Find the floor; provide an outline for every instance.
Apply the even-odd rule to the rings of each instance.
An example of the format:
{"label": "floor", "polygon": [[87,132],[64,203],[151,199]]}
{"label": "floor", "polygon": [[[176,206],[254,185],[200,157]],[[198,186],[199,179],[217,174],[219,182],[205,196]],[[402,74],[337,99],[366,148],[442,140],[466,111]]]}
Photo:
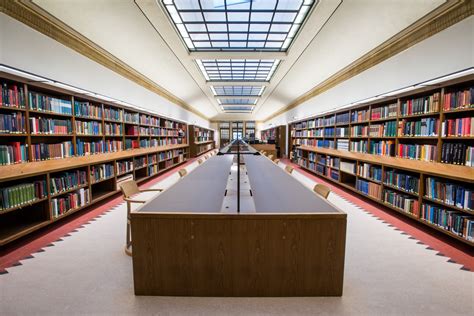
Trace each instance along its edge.
{"label": "floor", "polygon": [[[295,298],[236,298],[138,297],[133,294],[132,265],[131,258],[125,255],[123,251],[125,236],[125,205],[121,204],[99,218],[41,252],[34,254],[34,259],[21,260],[21,265],[9,268],[8,273],[0,276],[0,315],[24,315],[28,314],[49,315],[107,315],[111,314],[132,315],[312,315],[473,315],[473,273],[460,269],[460,265],[447,262],[447,258],[429,250],[423,245],[373,216],[340,195],[331,193],[328,199],[348,214],[344,293],[342,297],[329,298],[321,297]],[[295,170],[294,176],[311,188],[315,183],[313,178]],[[165,189],[179,179],[174,174],[153,185]],[[194,163],[187,166],[190,170],[198,165]]]}

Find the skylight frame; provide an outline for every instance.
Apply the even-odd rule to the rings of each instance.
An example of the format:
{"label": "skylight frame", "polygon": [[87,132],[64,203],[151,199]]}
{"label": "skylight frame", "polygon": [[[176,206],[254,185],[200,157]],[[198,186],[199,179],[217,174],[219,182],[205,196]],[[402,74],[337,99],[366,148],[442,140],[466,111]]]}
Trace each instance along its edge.
{"label": "skylight frame", "polygon": [[210,82],[228,81],[251,82],[269,82],[274,73],[281,61],[277,59],[199,59],[195,61],[198,65],[206,80]]}
{"label": "skylight frame", "polygon": [[216,97],[233,97],[231,96],[240,97],[261,97],[265,89],[265,86],[259,85],[220,85],[216,84],[216,85],[211,86],[211,90]]}
{"label": "skylight frame", "polygon": [[[192,7],[184,7],[181,0],[162,0],[165,9],[189,51],[255,51],[286,52],[298,33],[313,7],[317,4],[318,0],[267,0],[254,3],[252,0],[243,0],[231,4],[236,0],[221,0],[224,4],[222,8],[208,8],[202,0],[195,0],[196,5]],[[260,6],[267,4],[267,8],[255,8],[256,3]]]}

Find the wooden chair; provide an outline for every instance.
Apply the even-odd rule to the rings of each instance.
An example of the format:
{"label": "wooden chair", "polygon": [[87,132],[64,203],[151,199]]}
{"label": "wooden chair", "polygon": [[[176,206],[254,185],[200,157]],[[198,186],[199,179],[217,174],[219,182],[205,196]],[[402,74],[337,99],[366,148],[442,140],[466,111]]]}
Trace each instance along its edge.
{"label": "wooden chair", "polygon": [[286,165],[285,167],[285,171],[289,173],[290,174],[293,172],[294,168],[289,165]]}
{"label": "wooden chair", "polygon": [[203,160],[202,159],[198,159],[198,163],[199,165],[203,163]]}
{"label": "wooden chair", "polygon": [[320,195],[326,199],[331,191],[328,187],[322,184],[316,184],[314,188],[313,187],[313,191]]}
{"label": "wooden chair", "polygon": [[278,165],[278,164],[280,161],[280,159],[275,159],[273,162]]}
{"label": "wooden chair", "polygon": [[183,168],[184,169],[181,169],[178,171],[180,178],[185,177],[183,176],[187,175],[187,170]]}
{"label": "wooden chair", "polygon": [[273,161],[273,155],[268,155],[267,157],[271,160]]}
{"label": "wooden chair", "polygon": [[125,253],[130,256],[132,256],[132,251],[131,228],[131,203],[147,203],[143,200],[135,200],[130,197],[140,193],[153,191],[160,192],[164,189],[139,189],[137,184],[134,180],[130,180],[120,184],[120,188],[123,195],[123,199],[127,202],[127,219],[126,234],[126,238]]}

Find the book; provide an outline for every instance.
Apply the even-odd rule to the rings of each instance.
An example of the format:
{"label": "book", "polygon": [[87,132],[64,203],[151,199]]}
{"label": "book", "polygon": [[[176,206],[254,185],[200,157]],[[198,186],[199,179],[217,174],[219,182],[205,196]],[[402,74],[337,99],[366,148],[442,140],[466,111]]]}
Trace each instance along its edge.
{"label": "book", "polygon": [[20,142],[10,142],[5,144],[0,145],[0,165],[9,165],[19,163],[27,162],[28,158],[27,145]]}
{"label": "book", "polygon": [[474,232],[474,217],[460,212],[446,209],[440,206],[435,205],[428,203],[422,203],[421,218],[422,219],[440,228],[444,229],[470,241],[474,240],[473,236]]}
{"label": "book", "polygon": [[67,115],[72,115],[72,107],[71,100],[67,100],[60,98],[49,96],[35,92],[30,91],[28,94],[29,96],[29,104],[30,110],[55,113]]}
{"label": "book", "polygon": [[26,106],[25,96],[24,85],[20,84],[10,84],[6,82],[0,82],[0,107],[4,107],[24,109]]}
{"label": "book", "polygon": [[72,124],[71,120],[58,119],[54,119],[41,117],[29,117],[30,127],[30,134],[45,134],[50,135],[54,134],[59,135],[57,134],[65,135],[72,134]]}
{"label": "book", "polygon": [[394,117],[394,118],[397,116],[398,108],[397,102],[392,104],[386,105],[385,106],[373,107],[371,110],[371,120],[376,120]]}
{"label": "book", "polygon": [[336,143],[336,147],[338,150],[342,150],[347,151],[349,150],[349,140],[347,139],[338,139]]}
{"label": "book", "polygon": [[357,125],[355,126],[351,126],[351,137],[367,137],[368,135],[369,127],[365,125]]}
{"label": "book", "polygon": [[123,121],[123,111],[120,109],[118,109],[110,107],[104,107],[104,113],[103,111],[104,118],[105,120],[121,122]]}
{"label": "book", "polygon": [[356,182],[355,188],[363,194],[366,195],[373,197],[380,200],[381,199],[381,195],[382,189],[381,185],[368,181],[361,179],[357,179]]}
{"label": "book", "polygon": [[401,102],[400,109],[400,116],[406,116],[422,114],[431,113],[435,113],[439,112],[440,102],[440,94],[441,93],[437,92],[431,95],[415,98],[408,99]]}
{"label": "book", "polygon": [[82,156],[94,154],[104,153],[105,151],[105,144],[103,140],[95,141],[86,141],[79,139],[76,142],[76,146],[77,154],[78,156]]}
{"label": "book", "polygon": [[384,183],[390,186],[395,187],[401,190],[415,194],[419,194],[419,189],[420,181],[419,176],[412,175],[398,170],[385,170],[384,177]]}
{"label": "book", "polygon": [[105,123],[104,125],[105,131],[105,135],[108,136],[122,136],[123,134],[122,124],[112,123]]}
{"label": "book", "polygon": [[443,102],[443,111],[449,111],[474,107],[474,87],[468,87],[466,88],[462,88],[457,91],[445,92]]}
{"label": "book", "polygon": [[338,124],[348,124],[350,120],[350,116],[349,112],[344,112],[346,113],[338,113],[336,116],[335,123]]}
{"label": "book", "polygon": [[474,147],[468,145],[464,143],[450,142],[449,143],[445,142],[442,146],[441,155],[441,162],[446,163],[460,165],[464,165],[472,167],[474,166]]}
{"label": "book", "polygon": [[133,162],[131,161],[126,160],[124,161],[120,161],[116,162],[117,175],[119,175],[133,171]]}
{"label": "book", "polygon": [[429,137],[438,136],[439,130],[439,120],[434,118],[423,118],[419,120],[413,120],[415,121],[403,119],[399,121],[399,135],[402,136],[420,137],[421,136]]}
{"label": "book", "polygon": [[352,162],[348,162],[342,161],[340,163],[340,168],[339,166],[340,171],[343,171],[347,173],[354,174],[355,176],[356,172],[356,164]]}
{"label": "book", "polygon": [[361,177],[378,181],[382,181],[382,169],[380,166],[376,166],[369,163],[362,163],[358,165],[357,171],[357,175]]}
{"label": "book", "polygon": [[10,114],[4,114],[0,113],[0,134],[11,134],[26,133],[25,120],[25,115],[21,112],[14,112]]}
{"label": "book", "polygon": [[71,189],[75,187],[81,186],[87,184],[87,175],[86,171],[82,170],[76,170],[74,171],[69,171],[58,174],[51,176],[50,183],[50,190],[51,194],[57,194]]}
{"label": "book", "polygon": [[90,175],[91,183],[94,183],[105,179],[112,178],[114,175],[114,168],[113,164],[101,164],[99,165],[95,165],[90,167]]}
{"label": "book", "polygon": [[96,135],[98,136],[103,134],[102,129],[102,123],[97,121],[81,121],[76,119],[75,122],[76,134],[79,135]]}
{"label": "book", "polygon": [[90,203],[90,193],[88,188],[82,188],[74,192],[66,194],[57,198],[51,199],[51,210],[54,219],[69,212],[80,207],[82,207]]}
{"label": "book", "polygon": [[104,151],[107,152],[115,152],[122,151],[123,149],[123,142],[120,140],[105,140],[104,147]]}
{"label": "book", "polygon": [[369,152],[370,154],[374,154],[386,156],[395,156],[395,142],[392,140],[384,141],[386,140],[380,141],[375,141],[371,140],[369,149],[370,148]]}
{"label": "book", "polygon": [[413,215],[419,218],[419,200],[415,197],[409,196],[405,194],[394,191],[393,190],[385,189],[384,192],[384,202],[389,204],[400,210]]}
{"label": "book", "polygon": [[437,161],[437,146],[433,145],[423,144],[399,144],[398,149],[398,157],[417,160],[428,161],[434,162]]}
{"label": "book", "polygon": [[474,137],[474,117],[464,117],[462,118],[450,119],[446,119],[442,124],[442,137],[453,137],[457,136],[466,137]]}
{"label": "book", "polygon": [[37,161],[55,159],[72,157],[74,154],[74,149],[71,141],[65,141],[67,142],[49,144],[45,143],[31,144],[32,161]]}
{"label": "book", "polygon": [[98,119],[102,119],[103,115],[103,111],[102,106],[92,104],[92,103],[85,101],[87,102],[82,102],[75,100],[74,103],[74,114],[76,117],[91,118]]}
{"label": "book", "polygon": [[43,199],[47,196],[46,185],[46,180],[35,180],[29,183],[24,183],[0,188],[0,212],[13,208],[21,207],[29,204],[37,200]]}
{"label": "book", "polygon": [[454,206],[461,209],[470,210],[474,210],[474,188],[468,187],[467,184],[460,184],[449,182],[448,180],[444,180],[440,178],[431,177],[427,177],[425,181],[425,196],[431,199],[436,200],[448,205]]}
{"label": "book", "polygon": [[124,118],[124,122],[132,124],[139,124],[139,114],[137,113],[133,113],[125,111],[124,111],[123,116]]}
{"label": "book", "polygon": [[364,140],[360,140],[362,141],[351,141],[350,144],[350,151],[354,152],[367,153],[368,151],[368,141]]}
{"label": "book", "polygon": [[372,137],[395,137],[396,135],[396,121],[391,121],[380,124],[371,124],[369,127],[369,136]]}
{"label": "book", "polygon": [[355,110],[351,111],[351,122],[353,123],[364,122],[369,120],[370,116],[370,112],[368,109],[365,109],[361,110]]}

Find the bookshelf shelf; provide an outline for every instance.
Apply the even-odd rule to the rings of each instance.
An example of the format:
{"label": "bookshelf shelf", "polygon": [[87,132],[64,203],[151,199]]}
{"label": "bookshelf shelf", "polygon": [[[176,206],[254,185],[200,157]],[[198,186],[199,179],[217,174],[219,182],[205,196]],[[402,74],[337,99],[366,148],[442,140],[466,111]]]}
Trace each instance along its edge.
{"label": "bookshelf shelf", "polygon": [[189,125],[189,131],[190,149],[191,157],[196,157],[200,155],[204,154],[214,149],[215,149],[214,130],[209,129],[205,128],[195,125]]}
{"label": "bookshelf shelf", "polygon": [[[474,211],[455,206],[426,197],[427,181],[434,177],[442,183],[460,187],[455,198],[458,202],[462,193],[464,205],[472,205],[474,200],[474,136],[470,135],[474,118],[474,74],[465,77],[449,81],[434,87],[416,90],[399,98],[392,97],[386,101],[378,100],[373,103],[332,112],[291,123],[290,128],[289,148],[293,161],[303,168],[339,185],[353,191],[465,243],[474,246]],[[316,163],[320,157],[336,157],[343,161],[353,162],[358,165],[369,164],[382,167],[382,181],[374,181],[363,176],[356,176],[346,170],[333,168]],[[310,136],[313,130],[329,127],[336,129],[339,125],[337,118],[346,119],[348,114],[350,119],[349,128],[349,137],[349,149],[343,147],[338,142],[342,137],[334,136],[316,137]],[[396,185],[398,180],[385,180],[389,177],[401,176],[413,182]],[[447,224],[443,224],[450,229],[441,228],[439,222],[448,217],[453,219]],[[382,135],[382,131],[393,135],[393,124],[395,124],[395,136],[371,136],[370,133]],[[457,236],[462,230],[459,225],[464,225],[464,237]],[[380,199],[368,194],[366,187],[376,196],[381,193]],[[410,191],[416,180],[416,192]],[[394,171],[388,175],[384,174],[388,169]],[[359,190],[362,181],[364,191]],[[439,189],[431,185],[430,190]],[[308,160],[308,156],[317,157]]]}
{"label": "bookshelf shelf", "polygon": [[[281,158],[286,156],[286,130],[287,132],[286,126],[276,126],[271,128],[267,129],[261,131],[261,139],[264,143],[271,144],[275,145],[276,158]],[[312,136],[309,138],[320,138],[320,136]],[[317,128],[322,128],[320,127],[307,128],[307,130]]]}
{"label": "bookshelf shelf", "polygon": [[[189,156],[189,149],[186,124],[143,111],[104,102],[93,97],[78,96],[66,90],[39,82],[31,82],[24,78],[6,73],[0,71],[0,118],[7,121],[15,119],[24,132],[16,128],[8,133],[0,133],[0,194],[4,192],[8,193],[8,200],[0,200],[0,246],[10,242],[90,206],[99,201],[118,193],[118,184],[128,178],[143,182],[188,160]],[[165,152],[173,153],[173,159],[151,171],[145,165],[120,174],[116,162],[139,160],[150,157]],[[153,127],[165,131],[169,134],[153,140],[147,131]],[[51,181],[55,181],[56,186],[63,188],[66,183],[82,183],[69,189],[53,193]],[[70,174],[86,175],[86,181],[69,180]],[[124,135],[129,131],[125,126],[130,127],[130,132],[135,135]],[[71,206],[78,206],[67,211],[64,209]],[[8,97],[13,93],[17,93],[15,98]],[[28,197],[29,202],[20,203]],[[106,178],[95,179],[105,174]],[[3,93],[7,88],[9,93]]]}

